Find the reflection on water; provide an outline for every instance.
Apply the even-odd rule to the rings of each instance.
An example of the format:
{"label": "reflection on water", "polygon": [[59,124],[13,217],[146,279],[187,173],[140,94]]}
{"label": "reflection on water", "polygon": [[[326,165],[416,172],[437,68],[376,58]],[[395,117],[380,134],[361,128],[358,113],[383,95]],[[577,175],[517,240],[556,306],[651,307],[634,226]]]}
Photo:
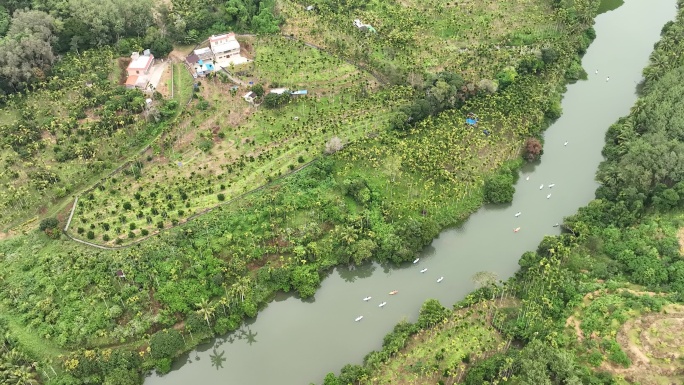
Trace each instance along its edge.
{"label": "reflection on water", "polygon": [[599,7],[598,12],[598,14],[600,14],[617,9],[618,8],[624,4],[624,0],[602,0]]}
{"label": "reflection on water", "polygon": [[363,265],[355,267],[343,267],[336,269],[339,275],[344,281],[348,283],[352,283],[361,278],[366,278],[371,277],[373,273],[376,269],[376,264],[368,263]]}
{"label": "reflection on water", "polygon": [[218,370],[223,368],[223,363],[227,360],[224,356],[226,350],[222,350],[219,354],[216,349],[214,347],[213,352],[210,356],[210,359],[213,367],[214,367]]}

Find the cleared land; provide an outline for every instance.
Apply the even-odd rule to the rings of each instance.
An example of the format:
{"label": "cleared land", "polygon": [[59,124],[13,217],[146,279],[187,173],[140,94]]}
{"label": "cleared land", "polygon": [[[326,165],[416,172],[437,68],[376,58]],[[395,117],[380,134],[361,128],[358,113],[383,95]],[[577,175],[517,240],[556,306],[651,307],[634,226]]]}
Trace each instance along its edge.
{"label": "cleared land", "polygon": [[604,290],[587,293],[581,306],[566,322],[568,332],[574,335],[578,343],[578,356],[599,370],[611,372],[620,384],[637,383],[648,385],[655,385],[679,383],[684,379],[684,367],[681,363],[681,357],[684,351],[680,337],[684,326],[684,307],[679,304],[672,304],[665,298],[657,294],[630,289]]}

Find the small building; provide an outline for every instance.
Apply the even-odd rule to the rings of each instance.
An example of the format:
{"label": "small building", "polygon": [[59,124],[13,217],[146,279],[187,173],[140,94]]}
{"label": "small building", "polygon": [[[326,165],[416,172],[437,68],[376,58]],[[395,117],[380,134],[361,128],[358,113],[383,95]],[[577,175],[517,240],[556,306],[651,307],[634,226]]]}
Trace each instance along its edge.
{"label": "small building", "polygon": [[280,95],[284,93],[290,91],[286,88],[275,88],[270,90],[270,93],[272,93]]}
{"label": "small building", "polygon": [[131,89],[136,88],[143,90],[147,89],[147,87],[149,83],[149,81],[148,77],[141,75],[140,76],[136,75],[131,75],[126,79],[125,86],[127,89]]}
{"label": "small building", "polygon": [[135,86],[138,80],[138,76],[137,75],[133,75],[131,76],[130,76],[126,79],[125,86],[127,89],[131,89],[135,88]]}
{"label": "small building", "polygon": [[196,55],[198,59],[198,60],[209,61],[213,60],[214,59],[214,55],[212,51],[209,47],[203,47],[205,48],[200,48],[193,51],[194,55]]}
{"label": "small building", "polygon": [[235,34],[231,32],[232,33],[228,33],[220,35],[212,35],[209,39],[210,48],[213,53],[216,61],[228,58],[235,55],[239,55],[240,51],[240,44],[236,39]]}
{"label": "small building", "polygon": [[128,76],[135,75],[141,75],[148,74],[152,65],[154,60],[154,56],[147,49],[142,56],[137,52],[133,52],[131,56],[131,61],[127,68],[127,72]]}
{"label": "small building", "polygon": [[186,62],[190,67],[194,67],[195,64],[200,60],[198,56],[194,52],[192,53],[186,57]]}
{"label": "small building", "polygon": [[243,95],[243,99],[248,102],[250,103],[254,103],[254,99],[258,96],[253,92],[251,91]]}
{"label": "small building", "polygon": [[359,28],[361,28],[365,25],[359,20],[361,19],[355,19],[353,22],[356,27]]}

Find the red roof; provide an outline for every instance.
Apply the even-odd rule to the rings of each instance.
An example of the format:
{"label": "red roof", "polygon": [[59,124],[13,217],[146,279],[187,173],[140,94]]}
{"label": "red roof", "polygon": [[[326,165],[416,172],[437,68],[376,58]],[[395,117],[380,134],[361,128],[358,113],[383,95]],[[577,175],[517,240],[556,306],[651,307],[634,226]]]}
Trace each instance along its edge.
{"label": "red roof", "polygon": [[136,75],[132,75],[128,77],[125,83],[126,86],[135,86],[137,82],[138,78],[138,76]]}

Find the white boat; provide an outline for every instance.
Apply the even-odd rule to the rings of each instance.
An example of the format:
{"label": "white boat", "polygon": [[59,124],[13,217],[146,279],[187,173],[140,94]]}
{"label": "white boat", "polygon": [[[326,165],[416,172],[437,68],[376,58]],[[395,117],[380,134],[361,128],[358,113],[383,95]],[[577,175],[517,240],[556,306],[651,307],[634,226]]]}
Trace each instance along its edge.
{"label": "white boat", "polygon": [[564,146],[567,146],[568,142],[566,142],[568,141],[564,142]]}
{"label": "white boat", "polygon": [[424,273],[429,269],[425,268],[423,269],[419,272]]}
{"label": "white boat", "polygon": [[383,303],[379,304],[379,308],[380,306],[381,308],[385,306],[387,303],[388,302],[381,302]]}
{"label": "white boat", "polygon": [[368,301],[373,297],[369,296],[367,297],[366,297],[362,300],[364,301]]}
{"label": "white boat", "polygon": [[539,188],[540,190],[543,189],[544,185],[542,183]]}
{"label": "white boat", "polygon": [[559,227],[559,223],[557,223],[552,226],[554,227]]}
{"label": "white boat", "polygon": [[548,200],[551,196],[551,194],[548,194],[547,197]]}
{"label": "white boat", "polygon": [[444,278],[445,277],[440,277],[437,281],[437,283],[440,283]]}
{"label": "white boat", "polygon": [[521,215],[521,212],[518,212],[513,216],[518,217]]}
{"label": "white boat", "polygon": [[528,176],[527,175],[526,180],[529,181],[530,177]]}
{"label": "white boat", "polygon": [[413,262],[413,264],[415,264],[419,262],[420,258],[416,258]]}
{"label": "white boat", "polygon": [[363,319],[363,316],[360,316],[356,318],[355,321],[356,322],[357,322]]}
{"label": "white boat", "polygon": [[556,184],[552,184],[548,185],[549,188],[553,188],[555,185]]}

